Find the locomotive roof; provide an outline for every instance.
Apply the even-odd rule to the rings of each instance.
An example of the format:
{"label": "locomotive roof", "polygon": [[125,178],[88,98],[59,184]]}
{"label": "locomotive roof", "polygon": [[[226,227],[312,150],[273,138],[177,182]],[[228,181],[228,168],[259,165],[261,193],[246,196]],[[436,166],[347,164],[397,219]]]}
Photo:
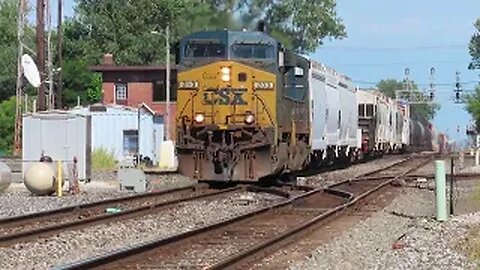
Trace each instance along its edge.
{"label": "locomotive roof", "polygon": [[263,32],[255,31],[239,31],[221,30],[218,31],[202,31],[193,33],[182,38],[182,43],[189,41],[198,39],[203,41],[207,40],[211,40],[211,42],[217,42],[219,41],[224,43],[230,45],[234,43],[259,43],[276,45],[279,42],[267,34]]}

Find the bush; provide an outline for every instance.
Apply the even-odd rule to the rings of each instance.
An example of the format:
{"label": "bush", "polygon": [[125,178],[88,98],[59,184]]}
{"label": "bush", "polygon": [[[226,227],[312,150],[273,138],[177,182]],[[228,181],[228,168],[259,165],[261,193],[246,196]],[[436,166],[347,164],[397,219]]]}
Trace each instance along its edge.
{"label": "bush", "polygon": [[95,171],[111,171],[116,169],[117,162],[114,156],[113,152],[110,152],[103,148],[98,148],[93,150],[92,155],[92,169]]}

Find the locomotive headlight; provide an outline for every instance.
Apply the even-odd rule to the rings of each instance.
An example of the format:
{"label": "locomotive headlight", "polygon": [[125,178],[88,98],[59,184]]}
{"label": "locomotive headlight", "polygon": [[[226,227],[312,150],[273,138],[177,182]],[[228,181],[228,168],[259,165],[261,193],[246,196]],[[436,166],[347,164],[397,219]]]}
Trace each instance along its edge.
{"label": "locomotive headlight", "polygon": [[256,81],[258,82],[254,82],[254,89],[263,90],[273,89],[274,87],[274,83],[272,82],[260,82]]}
{"label": "locomotive headlight", "polygon": [[197,113],[194,118],[194,121],[199,124],[203,123],[205,119],[205,118],[204,114],[200,113]]}
{"label": "locomotive headlight", "polygon": [[230,72],[231,73],[230,67],[222,67],[221,70],[222,75],[221,77],[222,81],[226,82],[230,81],[231,77],[230,74],[231,76]]}
{"label": "locomotive headlight", "polygon": [[254,123],[255,119],[254,115],[251,113],[247,113],[247,115],[245,117],[245,122],[246,124],[250,124]]}

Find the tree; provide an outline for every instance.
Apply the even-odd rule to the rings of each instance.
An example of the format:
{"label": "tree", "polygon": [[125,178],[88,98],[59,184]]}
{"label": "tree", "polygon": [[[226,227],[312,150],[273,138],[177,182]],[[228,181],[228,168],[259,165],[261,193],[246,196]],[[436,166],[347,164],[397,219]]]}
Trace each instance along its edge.
{"label": "tree", "polygon": [[15,93],[17,66],[17,29],[16,25],[11,23],[17,21],[18,0],[0,0],[0,78],[0,101],[7,99]]}
{"label": "tree", "polygon": [[469,66],[469,69],[479,69],[480,67],[480,19],[478,19],[474,25],[476,29],[476,31],[472,36],[470,40],[469,47],[469,52],[471,56],[472,60]]}
{"label": "tree", "polygon": [[[470,40],[469,47],[469,52],[471,56],[472,60],[468,67],[470,69],[480,69],[480,19],[477,19],[474,25],[476,29],[476,31],[472,36]],[[477,130],[480,132],[480,87],[477,87],[474,94],[468,95],[467,100],[466,109],[474,119]]]}
{"label": "tree", "polygon": [[477,87],[474,94],[471,95],[467,97],[467,101],[466,108],[467,112],[471,115],[475,122],[476,129],[480,132],[480,87]]}
{"label": "tree", "polygon": [[346,37],[345,28],[341,20],[336,13],[336,0],[330,0],[315,1],[307,0],[292,0],[280,1],[258,0],[258,5],[254,3],[251,7],[256,7],[261,10],[265,9],[266,20],[271,26],[274,31],[273,35],[279,37],[287,35],[292,43],[292,48],[299,52],[306,53],[313,52],[322,42],[325,37],[340,38]]}
{"label": "tree", "polygon": [[14,96],[4,101],[0,102],[0,153],[7,154],[11,154],[13,150],[13,141],[15,121],[15,115],[16,101]]}
{"label": "tree", "polygon": [[274,1],[268,0],[231,0],[227,1],[211,0],[206,1],[194,0],[140,0],[136,1],[116,0],[93,1],[89,0],[77,0],[76,15],[65,24],[65,37],[66,57],[81,55],[90,64],[99,62],[103,53],[109,52],[114,54],[117,62],[121,64],[147,64],[164,62],[164,38],[150,34],[152,30],[161,31],[169,24],[171,28],[172,41],[182,36],[201,29],[222,29],[226,27],[231,29],[252,28],[261,19],[266,21],[272,35],[281,40],[288,46],[300,52],[313,52],[322,42],[326,37],[339,38],[346,37],[345,28],[335,11],[336,5],[335,0],[321,0],[317,1],[299,0]]}
{"label": "tree", "polygon": [[225,1],[215,0],[211,0],[212,6],[225,14],[229,14],[232,19],[234,14],[240,14],[240,22],[238,23],[241,27],[252,28],[254,24],[263,19],[267,24],[270,34],[281,41],[287,47],[301,53],[309,53],[315,51],[318,46],[322,44],[324,39],[328,37],[333,38],[341,38],[346,37],[345,27],[336,13],[336,0],[319,0],[315,1],[307,0],[286,0],[282,1],[262,0],[231,0]]}
{"label": "tree", "polygon": [[[412,118],[417,118],[422,119],[429,120],[433,119],[436,113],[441,106],[433,102],[433,104],[412,104],[410,113]],[[387,96],[391,98],[395,98],[395,91],[404,89],[404,82],[398,81],[394,79],[386,79],[380,81],[377,85],[378,89]],[[412,91],[419,91],[417,85],[412,81]]]}
{"label": "tree", "polygon": [[172,45],[182,36],[204,29],[215,30],[226,28],[237,30],[244,28],[252,29],[261,18],[269,24],[270,34],[283,42],[285,46],[301,52],[311,52],[327,37],[339,38],[345,36],[344,27],[335,12],[335,0],[321,0],[317,1],[299,0],[274,1],[268,0],[230,0],[226,1],[212,0],[105,0],[101,1],[85,0],[76,0],[75,16],[64,22],[64,59],[65,63],[64,80],[65,87],[64,98],[66,104],[73,105],[79,95],[83,101],[88,99],[86,92],[92,81],[91,72],[87,71],[88,66],[99,64],[104,53],[114,54],[116,65],[145,65],[163,63],[165,59],[165,39],[163,35],[152,35],[152,31],[162,32],[169,24]]}

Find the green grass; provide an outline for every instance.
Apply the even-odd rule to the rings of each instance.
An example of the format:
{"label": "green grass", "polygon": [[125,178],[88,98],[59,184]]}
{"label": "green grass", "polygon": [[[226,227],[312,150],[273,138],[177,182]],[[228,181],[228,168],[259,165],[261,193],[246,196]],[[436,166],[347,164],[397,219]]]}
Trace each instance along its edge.
{"label": "green grass", "polygon": [[458,250],[462,253],[467,256],[470,261],[478,265],[480,262],[480,226],[476,225],[470,228],[466,238],[461,240],[457,243],[456,248]]}
{"label": "green grass", "polygon": [[92,155],[92,169],[96,171],[112,171],[116,169],[117,163],[117,162],[112,152],[110,152],[103,148],[98,148],[93,150]]}

